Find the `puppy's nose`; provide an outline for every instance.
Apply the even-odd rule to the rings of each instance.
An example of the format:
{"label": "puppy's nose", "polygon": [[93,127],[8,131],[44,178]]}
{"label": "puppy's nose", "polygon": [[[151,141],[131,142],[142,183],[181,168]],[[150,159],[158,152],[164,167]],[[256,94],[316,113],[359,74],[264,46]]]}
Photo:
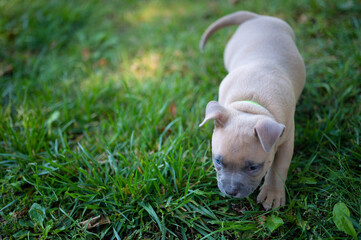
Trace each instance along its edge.
{"label": "puppy's nose", "polygon": [[238,194],[239,190],[239,188],[235,187],[230,187],[225,189],[226,194],[228,194],[230,196],[236,196]]}
{"label": "puppy's nose", "polygon": [[227,190],[225,191],[227,195],[228,194],[230,196],[236,196],[238,192],[234,189],[230,190]]}

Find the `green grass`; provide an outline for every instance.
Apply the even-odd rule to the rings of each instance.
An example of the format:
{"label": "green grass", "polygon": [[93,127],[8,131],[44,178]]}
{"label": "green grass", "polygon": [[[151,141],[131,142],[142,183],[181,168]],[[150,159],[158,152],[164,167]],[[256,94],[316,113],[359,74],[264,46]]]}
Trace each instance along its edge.
{"label": "green grass", "polygon": [[[345,203],[350,210],[352,223],[360,239],[361,223],[361,148],[360,143],[361,121],[361,21],[360,17],[361,5],[358,1],[324,1],[320,0],[280,1],[245,0],[233,5],[226,1],[81,1],[35,0],[28,3],[18,0],[0,1],[0,88],[1,98],[0,113],[0,239],[234,239],[342,239],[350,237],[338,229],[333,221],[333,206],[339,202]],[[287,182],[287,205],[279,210],[265,211],[256,202],[257,192],[242,201],[223,196],[218,190],[211,160],[210,144],[212,123],[198,130],[207,102],[217,98],[218,85],[226,73],[223,64],[223,48],[236,27],[230,27],[212,37],[203,55],[199,52],[198,43],[205,28],[219,17],[237,10],[247,10],[280,17],[290,23],[296,33],[298,46],[307,66],[307,84],[297,107],[295,151]],[[101,215],[106,223],[88,229],[80,223]],[[282,225],[271,233],[268,221],[273,218],[284,220]]]}

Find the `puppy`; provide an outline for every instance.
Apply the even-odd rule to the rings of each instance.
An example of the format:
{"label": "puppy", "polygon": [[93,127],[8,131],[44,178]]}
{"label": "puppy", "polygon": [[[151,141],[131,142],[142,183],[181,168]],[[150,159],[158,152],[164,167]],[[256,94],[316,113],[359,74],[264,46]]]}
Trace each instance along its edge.
{"label": "puppy", "polygon": [[201,51],[210,36],[219,29],[231,25],[240,25],[227,44],[224,53],[224,64],[229,73],[223,80],[219,88],[219,101],[210,101],[206,108],[204,121],[199,125],[202,126],[212,118],[215,122],[215,126],[212,138],[212,154],[213,162],[217,171],[217,180],[220,191],[229,196],[237,198],[243,198],[251,194],[257,187],[265,175],[264,181],[256,200],[263,205],[265,209],[276,208],[285,204],[285,183],[294,148],[294,116],[296,103],[301,93],[305,83],[305,68],[303,60],[295,44],[295,37],[291,28],[286,22],[274,17],[258,15],[250,12],[240,11],[223,17],[212,24],[203,34],[200,44]]}

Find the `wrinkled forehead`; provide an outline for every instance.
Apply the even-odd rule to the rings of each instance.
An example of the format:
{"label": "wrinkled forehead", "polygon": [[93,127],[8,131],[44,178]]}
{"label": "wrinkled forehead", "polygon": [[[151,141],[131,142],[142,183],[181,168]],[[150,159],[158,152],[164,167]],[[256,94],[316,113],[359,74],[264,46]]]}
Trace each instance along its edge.
{"label": "wrinkled forehead", "polygon": [[258,140],[257,137],[249,132],[239,131],[228,131],[225,129],[214,132],[212,140],[212,153],[216,156],[220,157],[224,163],[229,164],[241,165],[246,162],[260,163],[264,162],[267,154],[266,154]]}
{"label": "wrinkled forehead", "polygon": [[217,148],[221,148],[219,149],[235,152],[240,151],[240,147],[252,144],[257,140],[255,133],[253,129],[245,126],[244,127],[238,126],[226,126],[228,127],[220,128],[216,128],[213,133],[212,140],[212,144]]}

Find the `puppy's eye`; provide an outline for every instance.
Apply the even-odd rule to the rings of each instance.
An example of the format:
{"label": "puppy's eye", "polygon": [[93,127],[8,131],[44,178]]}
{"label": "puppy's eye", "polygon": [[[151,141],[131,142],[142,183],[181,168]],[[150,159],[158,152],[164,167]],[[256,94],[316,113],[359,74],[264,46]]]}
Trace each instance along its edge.
{"label": "puppy's eye", "polygon": [[225,167],[223,163],[223,156],[219,154],[216,154],[212,153],[212,158],[214,166],[215,166],[216,170],[220,170]]}
{"label": "puppy's eye", "polygon": [[216,155],[218,156],[213,156],[214,163],[217,168],[219,168],[223,167],[222,158],[223,157]]}
{"label": "puppy's eye", "polygon": [[245,171],[251,174],[254,174],[258,172],[264,165],[264,163],[260,163],[260,164],[258,163],[246,162],[246,164],[244,168]]}
{"label": "puppy's eye", "polygon": [[261,167],[263,165],[251,165],[247,167],[246,170],[250,173],[254,173],[258,172],[258,171]]}
{"label": "puppy's eye", "polygon": [[260,167],[256,165],[252,165],[254,166],[251,166],[247,169],[250,171],[255,171]]}

